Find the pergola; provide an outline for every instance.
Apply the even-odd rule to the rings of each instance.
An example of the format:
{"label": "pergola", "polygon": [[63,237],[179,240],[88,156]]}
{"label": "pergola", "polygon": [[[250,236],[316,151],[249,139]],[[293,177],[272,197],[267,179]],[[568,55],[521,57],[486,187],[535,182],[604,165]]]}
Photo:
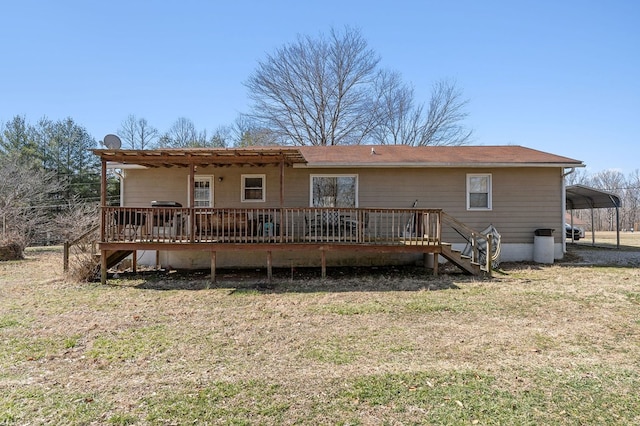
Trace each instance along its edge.
{"label": "pergola", "polygon": [[591,213],[592,239],[592,245],[595,245],[595,232],[593,232],[594,214],[594,209],[599,208],[616,208],[616,222],[617,248],[620,248],[620,230],[619,209],[622,204],[619,196],[608,192],[582,185],[571,185],[566,188],[566,208],[571,211],[571,225],[573,228],[573,210],[590,209]]}

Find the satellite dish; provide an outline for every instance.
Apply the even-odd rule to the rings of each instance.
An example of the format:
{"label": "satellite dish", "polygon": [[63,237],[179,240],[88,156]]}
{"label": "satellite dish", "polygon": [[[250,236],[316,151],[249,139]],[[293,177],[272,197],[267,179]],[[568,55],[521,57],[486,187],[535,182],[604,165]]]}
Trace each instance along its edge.
{"label": "satellite dish", "polygon": [[103,144],[109,149],[120,149],[121,145],[121,141],[119,137],[113,134],[107,134],[104,138]]}

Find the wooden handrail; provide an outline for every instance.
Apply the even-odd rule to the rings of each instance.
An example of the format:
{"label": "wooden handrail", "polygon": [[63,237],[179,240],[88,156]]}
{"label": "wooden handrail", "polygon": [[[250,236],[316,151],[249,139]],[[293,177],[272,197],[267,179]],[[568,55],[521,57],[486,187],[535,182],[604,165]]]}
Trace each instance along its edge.
{"label": "wooden handrail", "polygon": [[100,229],[100,224],[93,227],[79,237],[74,240],[70,241],[65,241],[63,245],[63,270],[68,272],[69,267],[69,263],[70,249],[72,246],[76,245],[81,241],[91,234],[94,233]]}
{"label": "wooden handrail", "polygon": [[321,207],[252,208],[178,207],[102,207],[102,232],[105,236],[102,242],[160,242],[189,243],[210,242],[251,243],[314,243],[325,242],[380,245],[389,244],[433,245],[441,243],[441,209],[399,208],[343,208]]}
{"label": "wooden handrail", "polygon": [[[490,240],[491,238],[472,228],[446,213],[442,211],[442,223],[448,225],[457,232],[463,236],[472,247],[472,262],[478,263],[481,269],[490,273],[492,265],[491,259],[493,250],[492,245],[496,243]],[[481,239],[486,241],[486,249],[485,261],[484,263],[480,262],[480,255],[478,247],[478,243]]]}

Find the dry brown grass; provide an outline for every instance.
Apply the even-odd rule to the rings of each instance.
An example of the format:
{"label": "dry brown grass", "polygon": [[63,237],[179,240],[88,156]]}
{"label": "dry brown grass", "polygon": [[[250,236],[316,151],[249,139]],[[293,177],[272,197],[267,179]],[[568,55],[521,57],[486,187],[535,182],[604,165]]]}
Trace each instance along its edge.
{"label": "dry brown grass", "polygon": [[[585,232],[585,238],[578,241],[578,245],[592,245],[595,240],[595,245],[600,247],[611,248],[616,247],[618,240],[618,234],[614,231],[596,231],[595,236],[590,232]],[[619,232],[620,242],[621,249],[636,251],[640,250],[640,232]]]}
{"label": "dry brown grass", "polygon": [[327,280],[279,278],[273,286],[266,286],[259,276],[223,276],[219,287],[206,290],[206,277],[145,276],[111,281],[109,286],[70,283],[63,278],[59,251],[29,251],[25,261],[0,263],[0,388],[0,424],[182,424],[194,421],[203,423],[318,424],[444,423],[463,424],[595,424],[640,422],[640,404],[635,393],[640,382],[640,272],[637,268],[518,264],[505,265],[492,281],[452,274],[434,278],[427,275],[389,274],[388,270],[355,277],[331,278]]}

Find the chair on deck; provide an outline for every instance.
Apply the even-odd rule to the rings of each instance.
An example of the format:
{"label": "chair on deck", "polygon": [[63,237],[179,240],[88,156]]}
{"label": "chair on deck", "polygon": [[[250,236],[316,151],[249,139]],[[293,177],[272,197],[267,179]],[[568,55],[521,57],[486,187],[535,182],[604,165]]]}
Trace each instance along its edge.
{"label": "chair on deck", "polygon": [[146,215],[144,212],[128,211],[118,211],[114,212],[114,222],[116,225],[118,239],[126,239],[128,234],[129,239],[133,241],[138,234],[139,229],[142,237],[145,235]]}
{"label": "chair on deck", "polygon": [[339,210],[330,210],[316,213],[309,218],[305,216],[306,235],[315,237],[351,240],[355,237],[362,238],[364,231],[368,225],[368,213],[364,213],[360,219],[360,215],[352,216]]}

